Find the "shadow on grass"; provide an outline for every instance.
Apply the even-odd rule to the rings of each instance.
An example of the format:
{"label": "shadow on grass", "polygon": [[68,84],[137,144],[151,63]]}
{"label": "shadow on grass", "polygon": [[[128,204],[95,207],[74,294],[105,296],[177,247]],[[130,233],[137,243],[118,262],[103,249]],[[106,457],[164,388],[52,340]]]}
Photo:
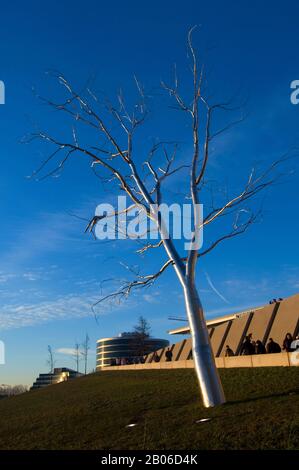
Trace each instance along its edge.
{"label": "shadow on grass", "polygon": [[299,389],[292,389],[282,393],[276,393],[260,396],[253,397],[244,399],[227,401],[224,406],[231,405],[242,404],[271,398],[279,398],[288,396],[299,395]]}
{"label": "shadow on grass", "polygon": [[[209,422],[221,419],[226,419],[226,420],[231,418],[232,419],[238,418],[250,415],[252,415],[252,411],[247,411],[249,412],[245,412],[237,413],[232,415],[224,413],[219,414],[214,416],[209,416],[207,422]],[[200,422],[202,421],[200,419],[193,421],[193,424],[200,425],[198,424],[203,424],[204,426],[204,422]]]}

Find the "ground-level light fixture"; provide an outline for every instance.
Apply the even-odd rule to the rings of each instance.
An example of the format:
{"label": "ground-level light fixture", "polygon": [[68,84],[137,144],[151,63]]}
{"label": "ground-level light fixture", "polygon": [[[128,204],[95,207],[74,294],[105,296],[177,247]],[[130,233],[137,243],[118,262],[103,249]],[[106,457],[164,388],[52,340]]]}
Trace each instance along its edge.
{"label": "ground-level light fixture", "polygon": [[195,421],[196,424],[204,422],[207,422],[211,420],[211,418],[203,418]]}

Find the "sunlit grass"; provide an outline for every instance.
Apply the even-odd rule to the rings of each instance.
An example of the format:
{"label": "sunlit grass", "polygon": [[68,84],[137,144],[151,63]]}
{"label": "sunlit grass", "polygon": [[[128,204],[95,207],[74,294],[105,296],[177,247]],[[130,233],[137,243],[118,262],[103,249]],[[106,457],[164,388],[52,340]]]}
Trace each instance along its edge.
{"label": "sunlit grass", "polygon": [[234,369],[220,370],[228,401],[226,405],[212,409],[204,409],[201,405],[194,373],[192,369],[178,370],[110,372],[99,373],[0,401],[0,449],[7,449],[274,449],[299,449],[299,368],[278,368]]}

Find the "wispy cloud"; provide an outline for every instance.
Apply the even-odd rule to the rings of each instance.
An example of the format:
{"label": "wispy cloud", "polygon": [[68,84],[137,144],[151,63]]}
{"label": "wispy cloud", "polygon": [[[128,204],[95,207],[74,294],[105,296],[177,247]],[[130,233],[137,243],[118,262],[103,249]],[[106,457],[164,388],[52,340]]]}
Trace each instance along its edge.
{"label": "wispy cloud", "polygon": [[65,348],[59,348],[55,350],[56,353],[71,356],[75,356],[77,352],[75,348],[63,347]]}
{"label": "wispy cloud", "polygon": [[139,303],[141,298],[134,294],[123,302],[118,302],[114,301],[99,303],[99,300],[106,292],[96,293],[87,290],[80,295],[73,293],[62,295],[52,300],[42,298],[33,303],[11,303],[0,306],[0,329],[7,329],[18,328],[37,325],[46,322],[65,319],[91,317],[96,315],[97,317],[128,309]]}
{"label": "wispy cloud", "polygon": [[15,274],[9,273],[0,272],[0,284],[2,284],[6,283],[12,279],[13,279],[17,276]]}
{"label": "wispy cloud", "polygon": [[[70,212],[43,212],[34,215],[29,221],[21,219],[17,220],[14,236],[10,240],[5,251],[1,253],[0,258],[1,266],[11,266],[15,269],[36,259],[42,255],[63,250],[69,249],[73,250],[76,244],[80,244],[80,250],[88,250],[92,241],[92,239],[84,235],[85,222],[74,216]],[[73,212],[79,216],[85,216],[93,213],[94,203],[88,201]]]}
{"label": "wispy cloud", "polygon": [[[55,349],[55,353],[64,355],[74,357],[72,356],[76,356],[77,352],[78,351],[74,348],[68,347],[63,347]],[[97,352],[95,350],[91,350],[91,348],[88,352],[88,355],[93,355]]]}
{"label": "wispy cloud", "polygon": [[160,298],[160,292],[158,291],[154,291],[149,293],[143,294],[142,299],[146,302],[152,304],[159,304],[161,299]]}
{"label": "wispy cloud", "polygon": [[48,280],[49,276],[50,273],[41,268],[37,270],[15,272],[15,273],[0,271],[0,284],[7,284],[11,281],[20,280],[22,279],[26,281]]}
{"label": "wispy cloud", "polygon": [[37,281],[43,278],[42,277],[40,274],[39,274],[32,272],[25,272],[27,273],[23,273],[23,277],[25,280],[32,281]]}
{"label": "wispy cloud", "polygon": [[[35,325],[54,320],[70,318],[79,318],[93,315],[92,314],[91,305],[98,299],[94,297],[82,296],[71,294],[63,296],[51,301],[45,301],[28,304],[13,304],[5,305],[0,308],[0,328],[3,329],[17,328]],[[102,313],[106,312],[105,311],[104,307],[101,312]]]}

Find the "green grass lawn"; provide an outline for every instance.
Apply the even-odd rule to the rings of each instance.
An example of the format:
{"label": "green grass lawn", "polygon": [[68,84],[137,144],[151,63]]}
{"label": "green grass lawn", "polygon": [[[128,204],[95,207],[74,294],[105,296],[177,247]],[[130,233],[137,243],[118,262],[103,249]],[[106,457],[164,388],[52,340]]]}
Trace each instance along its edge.
{"label": "green grass lawn", "polygon": [[[157,450],[163,449],[299,449],[299,368],[272,368],[224,369],[220,371],[228,401],[226,405],[211,409],[204,409],[201,405],[193,369],[112,372],[104,372],[91,375],[0,401],[0,449],[133,449]],[[212,418],[208,422],[195,423],[201,418]],[[127,428],[129,423],[137,423],[137,427]]]}

